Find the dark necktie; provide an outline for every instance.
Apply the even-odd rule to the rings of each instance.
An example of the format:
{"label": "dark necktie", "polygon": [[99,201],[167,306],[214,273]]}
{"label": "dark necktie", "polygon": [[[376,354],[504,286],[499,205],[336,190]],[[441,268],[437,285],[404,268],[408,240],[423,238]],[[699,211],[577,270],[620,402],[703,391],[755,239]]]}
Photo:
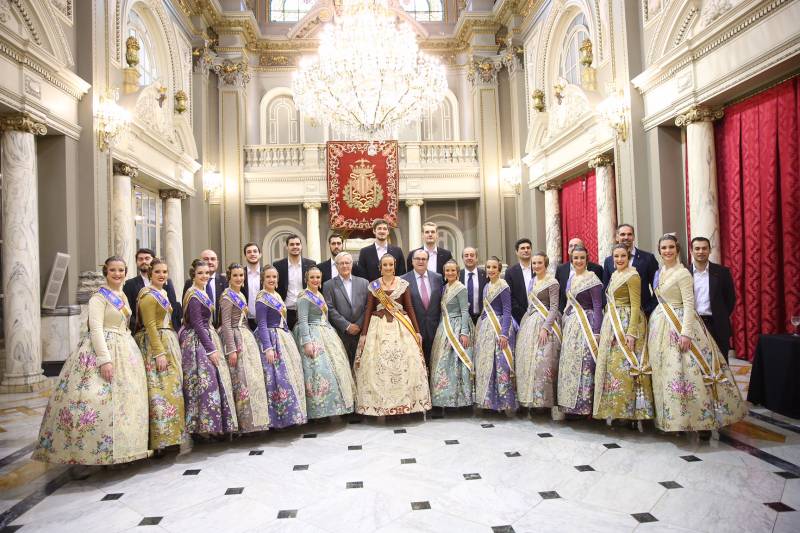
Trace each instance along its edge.
{"label": "dark necktie", "polygon": [[474,314],[475,310],[474,299],[474,293],[473,280],[474,272],[468,273],[467,292],[470,313]]}
{"label": "dark necktie", "polygon": [[210,279],[206,286],[206,292],[210,299],[211,299],[212,303],[215,303],[214,298],[214,294],[212,288],[213,279],[214,278]]}

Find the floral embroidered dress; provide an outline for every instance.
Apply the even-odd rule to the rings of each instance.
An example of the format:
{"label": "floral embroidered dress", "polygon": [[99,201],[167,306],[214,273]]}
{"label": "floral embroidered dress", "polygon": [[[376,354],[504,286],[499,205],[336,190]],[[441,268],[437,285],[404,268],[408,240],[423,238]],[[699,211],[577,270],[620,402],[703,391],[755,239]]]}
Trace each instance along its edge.
{"label": "floral embroidered dress", "polygon": [[[137,331],[135,338],[144,356],[150,408],[150,448],[154,450],[180,444],[185,438],[185,413],[183,391],[183,380],[180,343],[171,321],[172,308],[164,289],[157,289],[151,286],[142,289],[137,297],[138,321],[143,327]],[[161,354],[166,358],[167,368],[163,371],[158,370],[156,360]]]}
{"label": "floral embroidered dress", "polygon": [[[608,303],[601,328],[601,334],[596,365],[593,413],[594,418],[639,420],[652,419],[654,415],[650,365],[648,359],[646,344],[646,320],[641,309],[641,280],[635,268],[629,267],[622,271],[614,271],[607,289],[607,299]],[[625,334],[635,338],[633,351],[627,349]]]}
{"label": "floral embroidered dress", "polygon": [[[552,407],[556,404],[556,395],[558,378],[559,354],[561,343],[560,314],[558,308],[559,284],[552,275],[546,274],[544,278],[534,277],[528,296],[529,307],[521,322],[515,348],[516,358],[515,366],[517,382],[517,393],[519,402],[522,406],[535,408]],[[544,344],[539,343],[539,334],[543,328],[549,333]]]}
{"label": "floral embroidered dress", "polygon": [[[306,289],[300,293],[297,303],[297,323],[294,329],[294,335],[302,361],[308,418],[312,419],[351,413],[354,409],[355,385],[350,367],[347,353],[341,340],[327,319],[328,309],[321,293]],[[303,347],[310,342],[317,351],[313,357],[306,354]]]}
{"label": "floral embroidered dress", "polygon": [[[748,412],[747,404],[742,398],[729,367],[716,344],[695,312],[693,277],[682,264],[667,270],[663,267],[657,274],[654,284],[659,304],[650,319],[648,344],[651,364],[656,416],[656,427],[664,431],[693,431],[718,429],[744,419]],[[682,352],[678,344],[680,335],[685,335],[691,339],[692,344],[689,350]]]}
{"label": "floral embroidered dress", "polygon": [[420,345],[416,342],[416,333],[419,329],[412,305],[408,282],[398,276],[394,290],[386,292],[380,287],[381,279],[370,282],[369,292],[362,333],[366,338],[363,350],[355,359],[355,372],[357,385],[356,406],[357,413],[375,416],[395,415],[426,411],[432,408],[426,368]]}
{"label": "floral embroidered dress", "polygon": [[598,348],[596,337],[600,332],[603,318],[602,309],[602,281],[592,272],[587,270],[583,274],[574,276],[567,284],[567,302],[562,321],[563,338],[560,352],[558,378],[558,403],[562,411],[568,414],[591,415],[593,402],[596,359]]}
{"label": "floral embroidered dress", "polygon": [[[254,336],[247,326],[247,304],[242,294],[226,287],[220,298],[220,331],[224,346],[225,358],[231,377],[235,405],[240,433],[264,431],[269,428],[268,402],[262,365],[258,346]],[[238,353],[235,367],[230,365],[229,355],[234,352]]]}
{"label": "floral embroidered dress", "polygon": [[446,284],[441,301],[442,317],[432,344],[430,381],[432,405],[439,407],[455,407],[470,406],[474,404],[473,385],[474,368],[472,354],[472,346],[465,348],[460,344],[460,336],[465,335],[472,339],[474,335],[474,327],[469,314],[467,287],[458,281]]}
{"label": "floral embroidered dress", "polygon": [[[513,355],[518,327],[511,314],[511,291],[505,280],[500,279],[486,284],[483,295],[484,301],[484,309],[476,327],[475,345],[473,350],[475,365],[475,401],[478,407],[499,411],[518,408],[515,384]],[[508,339],[508,348],[501,351],[498,340],[501,335]]]}
{"label": "floral embroidered dress", "polygon": [[[294,340],[287,327],[285,305],[278,292],[268,292],[263,290],[258,293],[256,301],[257,335],[261,352],[260,357],[265,380],[269,407],[270,428],[282,428],[306,423],[307,417],[303,370],[300,355]],[[275,363],[270,363],[265,354],[270,348],[275,351]]]}
{"label": "floral embroidered dress", "polygon": [[[44,414],[33,458],[45,462],[69,464],[104,465],[129,462],[148,456],[148,404],[147,381],[142,355],[128,328],[131,311],[124,293],[113,291],[104,285],[90,298],[88,306],[88,332],[83,335],[77,349],[68,356]],[[111,362],[114,374],[110,384],[100,374],[100,365]]]}
{"label": "floral embroidered dress", "polygon": [[[187,291],[184,297],[184,324],[179,335],[182,350],[183,382],[187,433],[204,435],[236,432],[238,428],[231,378],[225,361],[219,336],[211,324],[214,313],[214,305],[206,293],[192,286]],[[208,356],[217,353],[221,363],[216,367]]]}

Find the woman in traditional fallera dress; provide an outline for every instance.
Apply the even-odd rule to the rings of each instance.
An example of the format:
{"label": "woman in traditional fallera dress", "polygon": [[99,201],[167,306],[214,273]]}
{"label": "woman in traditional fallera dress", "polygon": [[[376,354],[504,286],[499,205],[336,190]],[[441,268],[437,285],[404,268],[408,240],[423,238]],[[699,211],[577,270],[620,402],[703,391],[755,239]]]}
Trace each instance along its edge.
{"label": "woman in traditional fallera dress", "polygon": [[676,237],[668,234],[659,239],[659,251],[664,264],[655,276],[654,287],[659,304],[650,319],[648,344],[651,364],[657,428],[663,431],[708,431],[730,425],[746,417],[748,410],[728,365],[716,344],[695,311],[693,275],[679,262],[680,249]]}
{"label": "woman in traditional fallera dress", "polygon": [[[539,251],[532,256],[531,265],[535,275],[531,281],[532,286],[528,288],[528,297],[529,307],[521,322],[515,348],[516,356],[516,371],[518,400],[522,406],[532,408],[553,408],[556,404],[559,358],[561,341],[560,315],[558,306],[559,290],[559,283],[548,271],[549,260],[545,252]],[[557,409],[553,409],[553,417],[557,418]]]}
{"label": "woman in traditional fallera dress", "polygon": [[278,429],[306,423],[307,416],[304,380],[301,358],[294,340],[287,327],[285,303],[277,292],[278,272],[273,266],[267,264],[262,271],[262,284],[263,290],[259,292],[256,302],[257,328],[257,337],[261,351],[261,361],[266,383],[266,388],[269,405],[270,427]]}
{"label": "woman in traditional fallera dress", "polygon": [[181,444],[185,439],[185,416],[180,342],[172,325],[172,309],[164,286],[168,277],[168,268],[166,262],[158,258],[153,258],[149,268],[150,286],[142,288],[137,299],[137,319],[139,324],[135,338],[144,356],[149,399],[150,433],[150,449],[157,450]]}
{"label": "woman in traditional fallera dress", "polygon": [[88,306],[88,332],[83,335],[77,350],[68,356],[44,414],[33,458],[41,461],[68,464],[105,465],[129,462],[148,456],[148,397],[144,363],[141,353],[128,328],[131,311],[122,289],[127,269],[123,258],[114,256],[106,260],[103,267],[106,283],[90,298]]}
{"label": "woman in traditional fallera dress", "polygon": [[214,313],[214,304],[206,293],[205,288],[210,276],[208,265],[204,260],[194,260],[189,273],[194,284],[186,291],[183,299],[184,323],[179,335],[182,353],[183,383],[187,433],[201,436],[216,435],[236,432],[238,428],[232,384],[228,366],[222,358],[222,347],[218,334],[211,324]]}
{"label": "woman in traditional fallera dress", "polygon": [[356,413],[374,416],[396,415],[427,411],[432,408],[426,368],[421,346],[421,337],[406,280],[395,276],[395,258],[387,253],[380,260],[381,277],[370,283],[363,327],[355,361],[355,371],[357,386]]}
{"label": "woman in traditional fallera dress", "polygon": [[473,390],[474,367],[472,357],[471,339],[474,333],[469,311],[466,286],[459,281],[459,270],[456,261],[450,260],[444,264],[443,270],[446,283],[441,301],[442,316],[432,345],[430,382],[432,405],[439,407],[459,407],[470,406],[474,404]]}
{"label": "woman in traditional fallera dress", "polygon": [[623,244],[617,244],[612,249],[612,256],[615,268],[607,289],[607,308],[603,320],[596,367],[593,414],[594,418],[605,419],[610,424],[613,419],[623,419],[638,422],[638,428],[642,430],[641,420],[653,419],[654,415],[651,373],[646,344],[647,323],[641,308],[641,296],[642,284],[637,270],[630,266],[630,252]]}
{"label": "woman in traditional fallera dress", "polygon": [[488,281],[483,292],[484,310],[477,324],[476,340],[473,353],[475,366],[475,402],[478,407],[498,411],[506,411],[509,415],[518,408],[514,371],[514,349],[518,326],[511,315],[511,295],[509,286],[500,276],[502,264],[498,257],[490,257],[485,264]]}
{"label": "woman in traditional fallera dress", "polygon": [[602,282],[595,274],[587,269],[588,261],[588,249],[579,245],[573,249],[570,259],[575,273],[567,283],[566,290],[567,302],[562,321],[563,338],[560,353],[558,379],[558,403],[562,412],[569,415],[591,415],[594,391],[595,372],[599,335],[603,318],[602,309]]}
{"label": "woman in traditional fallera dress", "polygon": [[355,386],[346,351],[342,342],[328,320],[328,309],[321,291],[322,273],[318,268],[312,267],[306,273],[306,289],[300,293],[297,302],[297,323],[293,331],[302,360],[308,418],[314,419],[340,415],[353,412],[354,408]]}
{"label": "woman in traditional fallera dress", "polygon": [[264,431],[269,428],[268,402],[262,365],[258,346],[254,336],[247,326],[247,299],[241,291],[245,278],[245,270],[242,265],[235,263],[228,266],[227,275],[229,285],[223,292],[219,299],[221,322],[220,331],[233,389],[233,394],[240,433]]}

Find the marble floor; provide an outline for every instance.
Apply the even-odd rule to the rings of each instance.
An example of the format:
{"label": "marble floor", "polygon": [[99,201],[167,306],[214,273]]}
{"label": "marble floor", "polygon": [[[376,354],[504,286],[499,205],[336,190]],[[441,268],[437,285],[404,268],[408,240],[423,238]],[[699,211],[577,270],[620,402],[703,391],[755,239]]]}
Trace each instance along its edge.
{"label": "marble floor", "polygon": [[[685,437],[659,435],[649,426],[644,433],[587,420],[553,422],[546,413],[511,418],[468,411],[416,415],[386,421],[356,418],[235,439],[231,442],[196,445],[191,453],[147,460],[119,469],[47,466],[28,459],[47,395],[35,394],[0,396],[0,532],[77,531],[82,533],[126,531],[265,531],[339,532],[386,531],[538,532],[547,531],[641,531],[800,532],[800,421],[753,407],[749,417],[708,442]],[[742,364],[737,377],[746,384],[748,365]]]}

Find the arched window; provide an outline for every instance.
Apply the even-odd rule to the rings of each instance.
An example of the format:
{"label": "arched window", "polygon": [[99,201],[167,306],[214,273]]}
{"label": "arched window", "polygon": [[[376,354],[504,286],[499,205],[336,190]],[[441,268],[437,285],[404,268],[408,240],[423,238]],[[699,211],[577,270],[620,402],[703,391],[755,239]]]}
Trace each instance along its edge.
{"label": "arched window", "polygon": [[438,238],[438,246],[451,251],[454,255],[454,257],[460,256],[459,244],[456,236],[451,229],[440,226],[437,228]]}
{"label": "arched window", "polygon": [[297,22],[310,11],[316,2],[313,0],[270,0],[270,7],[269,20],[272,22]]}
{"label": "arched window", "polygon": [[573,19],[567,30],[561,57],[560,68],[560,76],[572,84],[577,85],[581,85],[580,58],[580,48],[584,40],[589,38],[589,32],[585,15],[581,13]]}
{"label": "arched window", "polygon": [[155,46],[151,37],[152,33],[147,31],[147,28],[141,16],[135,11],[130,11],[128,19],[128,35],[136,38],[140,45],[138,66],[140,74],[139,82],[141,86],[147,86],[159,79],[159,70],[156,58]]}
{"label": "arched window", "polygon": [[283,231],[273,235],[269,243],[267,250],[269,254],[270,261],[273,263],[278,260],[286,257],[286,245],[285,241],[286,237],[293,233],[292,231]]}
{"label": "arched window", "polygon": [[406,12],[410,14],[415,19],[422,22],[442,22],[444,18],[443,0],[401,0],[401,4]]}
{"label": "arched window", "polygon": [[438,107],[432,110],[426,110],[422,116],[422,141],[453,141],[453,115],[450,102],[445,99]]}
{"label": "arched window", "polygon": [[294,104],[293,99],[289,96],[279,96],[270,102],[268,108],[268,144],[295,144],[299,143],[299,115]]}

